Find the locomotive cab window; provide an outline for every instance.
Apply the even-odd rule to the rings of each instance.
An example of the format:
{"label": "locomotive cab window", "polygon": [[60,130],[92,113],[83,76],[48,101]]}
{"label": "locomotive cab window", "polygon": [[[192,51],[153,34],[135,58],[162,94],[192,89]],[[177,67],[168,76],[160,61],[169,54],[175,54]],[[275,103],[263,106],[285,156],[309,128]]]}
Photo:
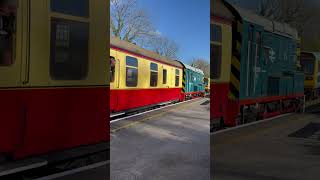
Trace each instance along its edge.
{"label": "locomotive cab window", "polygon": [[0,16],[0,66],[9,66],[13,64],[14,62],[15,40],[16,40],[16,19],[17,13],[16,15],[17,7],[17,1],[15,0],[7,0],[5,1],[0,1],[0,11],[1,15]]}
{"label": "locomotive cab window", "polygon": [[158,78],[158,65],[154,63],[151,63],[150,66],[150,85],[151,87],[155,87],[157,86]]}
{"label": "locomotive cab window", "polygon": [[115,66],[116,62],[115,58],[111,56],[110,59],[110,82],[114,82],[115,76]]}
{"label": "locomotive cab window", "polygon": [[163,69],[163,84],[167,84],[167,70],[165,69]]}
{"label": "locomotive cab window", "polygon": [[175,86],[179,86],[180,82],[179,83],[180,76],[180,72],[177,68],[175,71]]}
{"label": "locomotive cab window", "polygon": [[138,82],[138,60],[135,58],[128,56],[126,58],[126,86],[129,87],[136,87]]}

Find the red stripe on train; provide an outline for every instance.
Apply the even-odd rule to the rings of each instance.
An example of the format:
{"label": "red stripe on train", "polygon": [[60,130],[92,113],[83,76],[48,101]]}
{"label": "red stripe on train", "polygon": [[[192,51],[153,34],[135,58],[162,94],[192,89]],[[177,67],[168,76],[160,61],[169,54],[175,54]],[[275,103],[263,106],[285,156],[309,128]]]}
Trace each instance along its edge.
{"label": "red stripe on train", "polygon": [[164,102],[176,100],[182,100],[183,96],[181,92],[182,88],[160,88],[158,89],[137,89],[129,90],[131,89],[119,90],[111,90],[110,93],[110,111],[113,112],[125,111],[131,109],[147,106],[157,104]]}
{"label": "red stripe on train", "polygon": [[0,95],[0,113],[1,117],[0,136],[0,153],[6,153],[11,154],[16,158],[22,158],[27,156],[34,155],[71,148],[82,145],[87,145],[97,143],[104,141],[109,141],[109,117],[107,109],[109,108],[107,103],[109,98],[109,88],[58,88],[56,89],[34,89],[12,90],[1,90]]}

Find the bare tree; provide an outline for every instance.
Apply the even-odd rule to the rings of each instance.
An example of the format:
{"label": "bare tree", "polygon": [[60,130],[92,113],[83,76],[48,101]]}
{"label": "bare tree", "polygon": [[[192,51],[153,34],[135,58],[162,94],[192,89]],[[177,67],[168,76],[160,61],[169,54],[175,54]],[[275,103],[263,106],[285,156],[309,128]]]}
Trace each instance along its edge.
{"label": "bare tree", "polygon": [[173,41],[167,38],[160,35],[158,35],[151,39],[150,43],[149,44],[149,49],[161,55],[172,59],[176,59],[177,58],[177,54],[179,49],[178,45]]}
{"label": "bare tree", "polygon": [[191,66],[202,70],[204,72],[204,76],[206,77],[210,77],[210,65],[208,61],[202,58],[193,58],[191,64]]}
{"label": "bare tree", "polygon": [[314,12],[312,6],[310,6],[310,2],[305,0],[260,0],[260,2],[258,10],[258,14],[260,15],[276,21],[289,24],[297,29],[300,34],[302,34],[304,30],[304,27],[308,21],[313,15],[314,17]]}
{"label": "bare tree", "polygon": [[156,35],[153,27],[151,22],[143,9],[139,9],[137,5],[137,0],[110,0],[110,9],[111,7],[110,16],[110,29],[111,34],[123,40],[136,43],[141,44],[148,38]]}

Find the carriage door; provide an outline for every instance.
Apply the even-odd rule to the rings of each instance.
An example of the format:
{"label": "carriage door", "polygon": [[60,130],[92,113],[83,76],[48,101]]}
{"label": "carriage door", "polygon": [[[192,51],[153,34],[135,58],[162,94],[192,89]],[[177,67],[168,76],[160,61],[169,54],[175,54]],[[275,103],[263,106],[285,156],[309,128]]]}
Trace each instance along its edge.
{"label": "carriage door", "polygon": [[16,87],[20,86],[23,80],[21,76],[22,66],[22,57],[25,57],[24,52],[26,51],[20,51],[23,47],[22,38],[22,32],[25,32],[23,28],[23,21],[27,19],[22,13],[24,8],[28,8],[23,5],[28,1],[24,0],[8,0],[6,1],[1,1],[0,4],[0,87]]}

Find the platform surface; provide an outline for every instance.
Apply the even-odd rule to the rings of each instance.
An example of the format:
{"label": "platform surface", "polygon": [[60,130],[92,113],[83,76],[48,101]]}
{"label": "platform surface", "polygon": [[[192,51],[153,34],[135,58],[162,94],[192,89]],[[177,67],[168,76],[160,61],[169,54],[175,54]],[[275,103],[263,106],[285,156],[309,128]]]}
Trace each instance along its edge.
{"label": "platform surface", "polygon": [[304,114],[294,114],[251,126],[241,128],[215,135],[211,135],[211,177],[215,180],[315,180],[320,179],[320,106],[311,109]]}
{"label": "platform surface", "polygon": [[209,147],[210,143],[209,126],[209,99],[205,98],[189,102],[150,113],[127,120],[111,124],[111,170],[110,172],[112,180],[191,180],[199,179],[204,180],[210,180],[210,154]]}

